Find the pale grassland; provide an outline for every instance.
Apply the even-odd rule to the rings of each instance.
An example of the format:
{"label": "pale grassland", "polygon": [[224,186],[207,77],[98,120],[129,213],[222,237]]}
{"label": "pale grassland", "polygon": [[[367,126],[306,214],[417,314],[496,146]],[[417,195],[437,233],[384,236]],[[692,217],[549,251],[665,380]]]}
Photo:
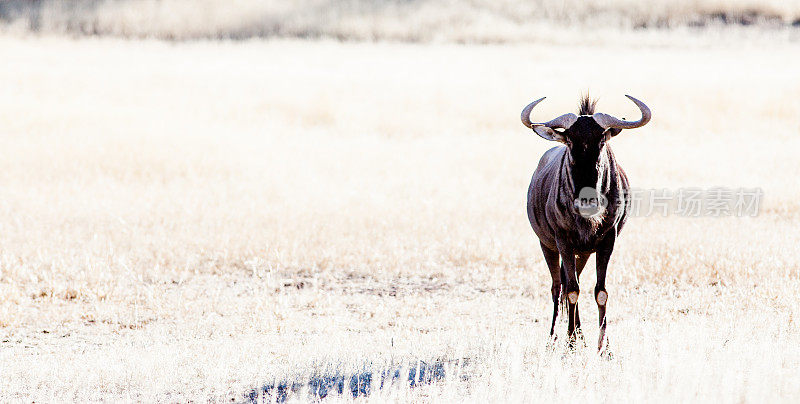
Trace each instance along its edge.
{"label": "pale grassland", "polygon": [[74,0],[7,0],[0,3],[0,31],[108,35],[139,38],[146,37],[171,39],[275,37],[330,38],[349,40],[385,40],[415,42],[550,42],[583,43],[595,41],[597,29],[619,32],[652,28],[671,30],[689,27],[693,30],[745,25],[750,34],[765,29],[771,32],[781,31],[797,39],[800,22],[800,0],[604,0],[588,2],[580,0],[478,0],[464,1],[442,0]]}
{"label": "pale grassland", "polygon": [[[167,401],[241,399],[248,389],[270,380],[338,368],[344,371],[415,359],[472,357],[469,381],[453,379],[420,389],[392,389],[371,395],[368,401],[632,401],[797,402],[800,397],[799,265],[800,150],[800,54],[796,45],[776,43],[738,46],[660,47],[508,45],[499,46],[417,45],[279,41],[168,43],[4,37],[0,47],[0,401],[128,400]],[[536,97],[548,96],[535,115],[544,118],[575,109],[578,97],[587,88],[600,98],[599,110],[631,118],[636,112],[623,93],[644,99],[655,112],[651,125],[616,137],[612,143],[633,184],[640,187],[722,186],[762,187],[766,195],[758,218],[635,218],[625,228],[610,267],[609,333],[615,358],[608,362],[595,355],[596,309],[587,297],[594,284],[593,261],[582,279],[582,313],[589,347],[567,355],[562,345],[547,349],[550,314],[549,277],[525,214],[526,185],[541,153],[552,145],[524,129],[517,119],[521,107]]]}

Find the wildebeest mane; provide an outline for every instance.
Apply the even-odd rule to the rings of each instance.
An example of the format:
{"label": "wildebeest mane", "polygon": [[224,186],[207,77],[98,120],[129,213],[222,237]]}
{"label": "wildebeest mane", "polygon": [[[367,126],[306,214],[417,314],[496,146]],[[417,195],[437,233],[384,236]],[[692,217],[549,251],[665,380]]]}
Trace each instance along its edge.
{"label": "wildebeest mane", "polygon": [[587,92],[586,94],[581,97],[580,105],[579,110],[579,115],[592,115],[595,113],[595,109],[597,101],[597,99],[592,100]]}

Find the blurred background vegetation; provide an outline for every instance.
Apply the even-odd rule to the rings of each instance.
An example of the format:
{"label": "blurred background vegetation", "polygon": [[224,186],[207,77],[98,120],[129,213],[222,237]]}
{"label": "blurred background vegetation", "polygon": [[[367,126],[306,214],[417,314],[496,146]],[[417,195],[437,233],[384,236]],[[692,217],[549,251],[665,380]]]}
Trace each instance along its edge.
{"label": "blurred background vegetation", "polygon": [[800,0],[762,0],[604,0],[589,2],[574,0],[299,0],[82,0],[66,1],[44,0],[8,0],[0,2],[0,32],[84,35],[105,35],[123,37],[181,40],[202,39],[243,39],[255,37],[332,38],[341,40],[372,41],[495,43],[556,39],[565,30],[593,30],[600,29],[624,31],[661,30],[683,30],[706,32],[730,26],[752,30],[792,32],[795,38],[800,38]]}

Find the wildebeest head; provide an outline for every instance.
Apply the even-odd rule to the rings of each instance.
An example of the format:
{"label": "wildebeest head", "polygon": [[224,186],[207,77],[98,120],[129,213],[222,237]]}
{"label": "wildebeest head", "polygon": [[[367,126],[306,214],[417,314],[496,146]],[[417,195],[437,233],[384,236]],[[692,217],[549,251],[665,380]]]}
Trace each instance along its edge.
{"label": "wildebeest head", "polygon": [[633,122],[622,120],[604,113],[595,113],[596,100],[592,102],[587,95],[581,101],[579,116],[569,112],[550,121],[541,123],[531,123],[530,116],[533,108],[546,97],[543,97],[531,103],[522,110],[521,119],[524,125],[532,129],[540,136],[548,140],[564,143],[569,149],[575,163],[596,162],[607,140],[620,133],[622,129],[633,129],[643,126],[649,122],[651,115],[649,108],[642,102],[626,94],[639,108],[642,115],[641,119]]}

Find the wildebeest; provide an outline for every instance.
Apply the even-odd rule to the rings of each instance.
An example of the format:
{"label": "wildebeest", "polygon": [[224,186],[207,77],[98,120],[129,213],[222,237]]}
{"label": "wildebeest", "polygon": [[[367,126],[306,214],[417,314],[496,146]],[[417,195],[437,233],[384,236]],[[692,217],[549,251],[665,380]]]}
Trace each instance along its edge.
{"label": "wildebeest", "polygon": [[579,277],[590,255],[596,252],[597,283],[593,292],[599,313],[599,328],[598,350],[602,350],[606,327],[605,315],[608,296],[605,285],[607,267],[617,238],[625,223],[630,207],[630,196],[628,179],[616,160],[607,141],[623,130],[642,127],[649,122],[652,113],[644,103],[630,96],[626,96],[639,107],[642,117],[637,121],[625,121],[603,113],[594,113],[596,102],[587,95],[581,99],[579,114],[567,113],[544,123],[531,123],[530,112],[544,97],[533,102],[524,108],[521,114],[522,123],[544,139],[564,143],[544,153],[532,177],[527,198],[527,212],[530,223],[538,239],[552,278],[553,319],[550,332],[552,338],[559,309],[559,301],[565,297],[568,308],[568,334],[570,341],[574,341],[576,332],[580,332],[580,321],[577,304],[579,293]]}

